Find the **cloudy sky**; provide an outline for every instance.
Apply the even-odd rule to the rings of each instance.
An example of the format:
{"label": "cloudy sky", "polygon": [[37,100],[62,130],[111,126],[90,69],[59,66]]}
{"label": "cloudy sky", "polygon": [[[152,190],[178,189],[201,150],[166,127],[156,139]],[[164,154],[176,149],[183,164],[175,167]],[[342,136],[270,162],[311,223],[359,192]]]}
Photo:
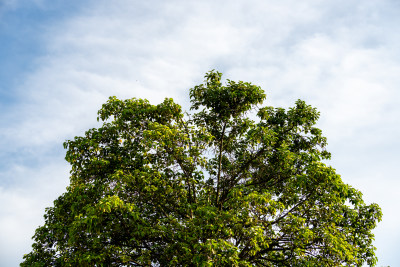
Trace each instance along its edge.
{"label": "cloudy sky", "polygon": [[267,105],[290,107],[299,98],[318,108],[321,113],[319,125],[328,139],[328,149],[334,155],[329,163],[341,174],[344,181],[361,190],[367,203],[377,202],[383,210],[383,220],[375,231],[379,266],[400,266],[398,251],[400,245],[399,176],[397,167],[399,163],[400,105],[400,2],[396,0],[305,0],[233,0],[229,1],[151,0],[85,0],[0,0],[0,266],[17,266],[24,253],[30,252],[31,238],[37,226],[43,224],[44,209],[65,190],[68,183],[69,167],[64,158],[63,142],[96,125],[97,110],[112,94],[121,99],[135,97],[148,99],[155,104],[171,96],[186,109],[188,105],[188,89],[202,82],[204,73],[214,68],[224,73],[226,79],[249,81],[260,86],[267,92]]}

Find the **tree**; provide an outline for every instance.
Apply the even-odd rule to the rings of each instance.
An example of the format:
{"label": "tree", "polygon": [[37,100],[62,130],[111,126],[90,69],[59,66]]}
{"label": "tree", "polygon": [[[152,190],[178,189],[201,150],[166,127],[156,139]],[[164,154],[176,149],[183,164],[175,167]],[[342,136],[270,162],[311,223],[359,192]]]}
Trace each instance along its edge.
{"label": "tree", "polygon": [[[322,162],[330,159],[330,153],[326,151],[326,139],[315,125],[319,116],[318,111],[299,99],[293,108],[260,107],[266,95],[261,88],[250,83],[227,80],[225,85],[221,83],[221,72],[211,71],[205,75],[205,83],[190,89],[191,114],[183,112],[180,106],[169,99],[155,106],[144,100],[135,98],[122,101],[112,96],[100,109],[98,119],[103,121],[102,127],[88,130],[84,136],[65,143],[66,159],[72,166],[70,184],[64,194],[54,201],[54,206],[46,209],[45,224],[36,230],[32,252],[25,255],[21,266],[253,266],[360,266],[364,264],[375,265],[377,260],[374,252],[372,231],[382,216],[378,204],[365,205],[360,192],[343,182],[334,169]],[[252,110],[258,119],[251,120],[249,114]]]}

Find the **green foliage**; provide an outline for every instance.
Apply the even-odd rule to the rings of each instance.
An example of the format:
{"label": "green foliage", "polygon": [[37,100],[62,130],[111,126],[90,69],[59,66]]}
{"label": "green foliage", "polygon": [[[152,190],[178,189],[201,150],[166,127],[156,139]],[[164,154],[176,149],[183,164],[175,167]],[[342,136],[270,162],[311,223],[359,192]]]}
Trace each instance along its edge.
{"label": "green foliage", "polygon": [[[325,149],[326,139],[315,125],[319,116],[316,110],[299,99],[290,110],[270,107],[259,107],[265,98],[264,90],[250,83],[227,81],[226,86],[221,83],[221,73],[211,71],[205,75],[205,83],[190,90],[193,115],[182,112],[181,107],[170,99],[156,106],[143,99],[119,100],[113,96],[101,108],[98,119],[104,122],[101,128],[88,130],[84,136],[65,143],[67,150],[66,159],[72,166],[70,184],[66,192],[54,201],[54,207],[46,209],[45,224],[36,230],[32,252],[24,256],[23,266],[317,266],[360,266],[364,264],[375,265],[377,260],[374,252],[372,231],[381,217],[381,210],[377,204],[365,205],[359,191],[344,183],[334,169],[322,163],[331,157]],[[257,121],[249,119],[248,114],[252,109],[257,115]]]}

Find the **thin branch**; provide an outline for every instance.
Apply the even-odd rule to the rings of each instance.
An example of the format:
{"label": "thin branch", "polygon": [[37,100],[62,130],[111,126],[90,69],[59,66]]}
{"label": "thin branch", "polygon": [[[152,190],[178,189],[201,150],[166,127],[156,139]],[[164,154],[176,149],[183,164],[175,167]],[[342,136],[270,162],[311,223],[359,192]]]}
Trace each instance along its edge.
{"label": "thin branch", "polygon": [[215,205],[218,207],[219,198],[220,182],[221,171],[222,161],[222,155],[223,141],[225,133],[226,125],[227,123],[225,122],[223,126],[223,128],[220,140],[219,153],[219,162],[217,178],[217,188],[216,197],[216,201]]}

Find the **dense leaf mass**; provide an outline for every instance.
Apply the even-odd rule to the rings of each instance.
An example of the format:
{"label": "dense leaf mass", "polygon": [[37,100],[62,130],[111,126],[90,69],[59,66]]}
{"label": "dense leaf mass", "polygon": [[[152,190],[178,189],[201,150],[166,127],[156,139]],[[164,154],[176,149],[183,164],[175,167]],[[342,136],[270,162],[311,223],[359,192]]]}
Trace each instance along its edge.
{"label": "dense leaf mass", "polygon": [[377,204],[365,205],[360,192],[343,182],[334,169],[322,163],[331,157],[325,149],[326,139],[315,125],[319,116],[316,110],[299,99],[291,109],[260,107],[266,95],[261,88],[250,83],[227,81],[225,85],[221,83],[221,72],[211,71],[205,75],[205,83],[190,89],[191,115],[183,111],[171,98],[156,106],[143,99],[119,100],[113,96],[101,108],[98,119],[104,121],[101,128],[88,130],[84,136],[65,143],[67,150],[66,159],[72,166],[70,182],[66,192],[54,201],[54,206],[46,209],[45,224],[36,230],[32,252],[25,255],[21,266],[334,266],[360,266],[364,264],[375,265],[377,260],[374,252],[372,231],[381,217],[381,210]]}

